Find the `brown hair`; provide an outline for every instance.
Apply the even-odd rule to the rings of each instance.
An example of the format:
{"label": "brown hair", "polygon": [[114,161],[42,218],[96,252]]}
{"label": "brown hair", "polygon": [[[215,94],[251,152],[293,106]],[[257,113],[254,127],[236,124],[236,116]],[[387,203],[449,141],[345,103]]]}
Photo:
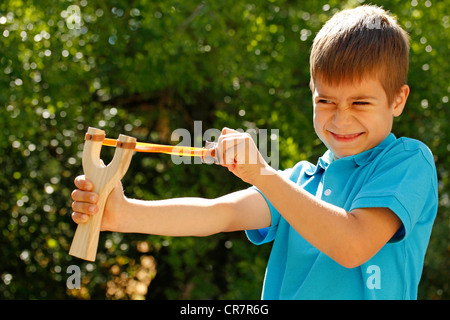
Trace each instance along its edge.
{"label": "brown hair", "polygon": [[406,85],[409,61],[408,55],[409,49],[409,35],[402,29],[394,18],[382,8],[371,5],[364,5],[353,9],[344,10],[334,15],[322,28],[316,36],[311,49],[310,62],[311,79],[310,86],[314,92],[314,79],[319,77],[329,84],[334,85],[342,81],[347,81],[351,83],[355,81],[361,81],[364,76],[377,76],[385,91],[390,105],[403,84]]}

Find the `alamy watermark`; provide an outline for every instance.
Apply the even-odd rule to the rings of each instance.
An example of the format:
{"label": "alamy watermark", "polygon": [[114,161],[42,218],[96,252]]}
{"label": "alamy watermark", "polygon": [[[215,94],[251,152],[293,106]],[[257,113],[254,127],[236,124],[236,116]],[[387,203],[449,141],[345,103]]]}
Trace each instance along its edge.
{"label": "alamy watermark", "polygon": [[[244,131],[243,129],[236,129],[237,132],[249,134],[257,147],[260,154],[269,165],[277,171],[279,167],[279,129],[255,129],[251,128]],[[176,146],[183,147],[194,147],[201,148],[208,142],[216,143],[221,135],[221,130],[214,128],[208,129],[203,132],[202,121],[194,121],[194,125],[193,138],[191,132],[183,128],[179,128],[173,131],[171,138],[172,141],[180,141]],[[171,158],[174,164],[200,164],[204,163],[201,158],[197,157],[184,156],[180,155],[171,155]],[[255,164],[257,160],[256,157],[249,157],[249,164]],[[246,150],[244,149],[237,148],[240,153]]]}
{"label": "alamy watermark", "polygon": [[67,278],[66,285],[69,290],[70,289],[80,289],[81,287],[81,271],[79,266],[75,265],[71,265],[67,267],[66,273],[71,275]]}
{"label": "alamy watermark", "polygon": [[367,267],[366,273],[371,275],[367,277],[366,284],[366,285],[368,289],[372,290],[377,289],[381,289],[381,270],[379,266],[375,265],[371,265]]}

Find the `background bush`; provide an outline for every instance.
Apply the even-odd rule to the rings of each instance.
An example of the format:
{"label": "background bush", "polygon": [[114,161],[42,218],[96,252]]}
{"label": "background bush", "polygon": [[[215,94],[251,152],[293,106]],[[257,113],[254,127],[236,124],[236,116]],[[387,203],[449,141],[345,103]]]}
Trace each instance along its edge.
{"label": "background bush", "polygon": [[[270,245],[256,247],[249,243],[243,232],[221,234],[205,238],[176,238],[102,232],[96,263],[88,263],[69,256],[68,252],[76,225],[70,219],[73,178],[81,172],[81,156],[84,134],[89,126],[103,128],[113,139],[122,133],[137,137],[139,141],[177,144],[170,136],[176,128],[187,128],[193,135],[194,121],[202,121],[203,130],[221,127],[279,129],[280,168],[286,168],[305,158],[313,162],[326,150],[313,131],[311,94],[309,90],[309,52],[312,40],[323,23],[337,10],[355,6],[365,1],[256,1],[44,0],[5,0],[0,3],[0,168],[0,297],[6,299],[187,299],[259,299]],[[440,205],[425,263],[419,294],[420,299],[446,299],[450,298],[449,277],[449,159],[450,143],[448,126],[449,112],[449,1],[371,1],[394,13],[412,38],[409,84],[412,91],[403,115],[395,124],[393,133],[423,140],[434,152],[439,176]],[[167,155],[136,154],[123,181],[127,196],[148,199],[189,196],[216,197],[248,186],[221,167],[205,165],[175,165]],[[66,289],[67,267],[72,264],[80,265],[83,277],[81,290]],[[104,150],[101,157],[109,159],[113,151]],[[73,10],[80,10],[80,20],[74,19]]]}

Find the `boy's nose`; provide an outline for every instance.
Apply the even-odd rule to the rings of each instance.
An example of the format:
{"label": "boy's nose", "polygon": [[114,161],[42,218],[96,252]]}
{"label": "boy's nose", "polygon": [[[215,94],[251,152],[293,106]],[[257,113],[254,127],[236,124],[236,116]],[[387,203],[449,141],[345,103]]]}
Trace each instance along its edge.
{"label": "boy's nose", "polygon": [[350,108],[344,107],[337,107],[333,119],[333,124],[337,127],[345,127],[349,125],[350,125],[352,116],[351,113]]}

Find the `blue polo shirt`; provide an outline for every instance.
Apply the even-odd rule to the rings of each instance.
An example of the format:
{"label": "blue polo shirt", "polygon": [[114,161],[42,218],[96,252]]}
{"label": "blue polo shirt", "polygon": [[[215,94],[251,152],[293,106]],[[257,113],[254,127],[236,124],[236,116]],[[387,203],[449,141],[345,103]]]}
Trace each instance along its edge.
{"label": "blue polo shirt", "polygon": [[256,244],[261,244],[274,241],[266,272],[262,296],[263,299],[417,299],[417,290],[422,271],[424,259],[437,209],[438,202],[437,191],[437,176],[433,156],[428,147],[419,141],[407,138],[397,138],[391,133],[383,142],[376,147],[359,154],[335,160],[332,153],[328,151],[321,157],[316,166],[304,160],[298,163],[294,167],[280,172],[284,177],[294,182],[319,199],[340,207],[349,212],[356,208],[383,207],[391,209],[401,220],[402,226],[388,243],[366,263],[354,268],[345,268],[308,243],[283,217],[264,195],[271,211],[271,226],[264,229],[246,231],[249,240]]}

